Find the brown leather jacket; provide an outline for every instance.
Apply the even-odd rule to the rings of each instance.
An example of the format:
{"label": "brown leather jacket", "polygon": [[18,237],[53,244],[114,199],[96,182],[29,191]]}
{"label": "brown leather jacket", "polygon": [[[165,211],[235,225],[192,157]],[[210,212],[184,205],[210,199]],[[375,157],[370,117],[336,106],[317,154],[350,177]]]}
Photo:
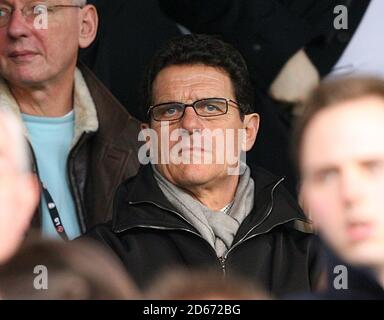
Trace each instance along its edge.
{"label": "brown leather jacket", "polygon": [[[96,132],[83,133],[72,149],[68,157],[68,177],[76,208],[82,233],[97,224],[105,222],[112,218],[112,204],[115,191],[121,182],[136,174],[139,167],[138,154],[138,149],[140,145],[138,141],[138,135],[140,128],[140,122],[131,116],[108,90],[85,65],[80,63],[78,66],[92,96],[96,109],[98,121],[98,128]],[[32,223],[35,228],[40,226],[40,214],[36,213]]]}

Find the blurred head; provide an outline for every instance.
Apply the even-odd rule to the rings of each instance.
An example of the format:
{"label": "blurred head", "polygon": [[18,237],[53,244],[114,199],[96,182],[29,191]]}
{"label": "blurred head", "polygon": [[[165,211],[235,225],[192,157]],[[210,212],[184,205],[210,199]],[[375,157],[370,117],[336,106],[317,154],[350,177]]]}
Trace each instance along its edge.
{"label": "blurred head", "polygon": [[338,255],[351,264],[373,268],[384,268],[384,142],[384,82],[376,79],[362,78],[333,80],[325,83],[315,90],[305,105],[306,111],[297,127],[296,136],[297,156],[302,182],[302,197],[311,217],[323,238]]}
{"label": "blurred head", "polygon": [[[73,77],[74,70],[76,65],[78,49],[87,47],[91,44],[96,35],[98,19],[95,6],[87,5],[85,0],[45,0],[41,1],[21,0],[0,0],[0,16],[7,16],[0,26],[0,75],[8,81],[11,86],[28,87],[38,87],[64,79]],[[47,11],[41,6],[46,5]],[[33,14],[27,15],[28,11]],[[62,7],[52,7],[59,5]]]}
{"label": "blurred head", "polygon": [[35,178],[28,168],[30,163],[26,144],[21,125],[18,119],[12,114],[3,110],[0,107],[0,264],[4,263],[17,249],[25,234],[37,205],[39,196],[38,185]]}
{"label": "blurred head", "polygon": [[93,300],[138,299],[139,295],[136,288],[117,259],[98,244],[83,240],[78,240],[66,243],[47,239],[30,238],[21,248],[15,256],[6,264],[0,267],[0,296],[5,299],[60,300]]}
{"label": "blurred head", "polygon": [[[255,142],[260,118],[252,111],[253,95],[245,62],[239,53],[231,46],[214,37],[202,35],[187,35],[169,41],[154,57],[147,74],[144,87],[145,93],[144,111],[148,116],[148,127],[154,130],[158,138],[158,154],[160,161],[156,166],[160,173],[173,183],[182,187],[214,185],[232,177],[228,177],[228,168],[237,165],[241,153],[250,149]],[[177,164],[172,157],[172,149],[177,157],[182,160]],[[165,161],[161,154],[170,154],[170,161]],[[240,129],[244,129],[244,140],[240,136]],[[162,126],[166,126],[168,130],[162,130]]]}
{"label": "blurred head", "polygon": [[149,299],[162,300],[260,300],[271,299],[267,293],[262,290],[252,282],[242,278],[223,278],[222,274],[209,270],[189,270],[177,269],[161,274],[158,278],[145,292],[145,297]]}

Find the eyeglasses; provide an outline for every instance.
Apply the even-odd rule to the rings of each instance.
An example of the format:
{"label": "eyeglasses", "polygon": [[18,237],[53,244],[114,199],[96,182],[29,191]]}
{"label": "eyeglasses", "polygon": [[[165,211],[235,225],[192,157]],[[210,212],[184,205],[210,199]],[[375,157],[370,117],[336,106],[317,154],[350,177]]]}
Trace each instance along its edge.
{"label": "eyeglasses", "polygon": [[147,116],[151,116],[153,120],[160,121],[174,121],[183,118],[185,111],[186,107],[192,107],[197,115],[201,117],[214,117],[226,114],[231,103],[235,105],[235,108],[239,109],[240,105],[236,102],[230,99],[222,98],[207,98],[205,99],[201,99],[196,101],[191,104],[186,104],[178,102],[170,102],[158,104],[150,107],[148,111]]}
{"label": "eyeglasses", "polygon": [[[83,8],[83,6],[77,5],[53,5],[39,4],[33,3],[35,4],[30,4],[25,6],[20,10],[22,14],[26,19],[27,23],[33,23],[38,16],[45,13],[51,14],[56,12],[58,9],[65,8]],[[13,13],[16,9],[11,7],[5,6],[0,4],[0,27],[6,26],[9,22],[11,18]]]}

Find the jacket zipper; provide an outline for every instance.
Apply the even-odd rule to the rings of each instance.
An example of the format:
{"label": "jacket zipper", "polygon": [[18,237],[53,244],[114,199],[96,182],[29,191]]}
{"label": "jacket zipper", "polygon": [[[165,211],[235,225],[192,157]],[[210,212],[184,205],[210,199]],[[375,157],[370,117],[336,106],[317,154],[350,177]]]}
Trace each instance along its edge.
{"label": "jacket zipper", "polygon": [[[241,239],[233,246],[221,257],[219,259],[223,274],[226,275],[226,263],[229,253],[235,248],[246,241],[255,237],[263,233],[259,233],[247,238],[247,237],[252,231],[263,223],[269,216],[272,211],[274,203],[274,192],[277,187],[284,179],[285,178],[281,178],[273,187],[270,194],[271,196],[271,203],[264,217],[253,227],[247,232],[245,236]],[[286,223],[288,221],[286,221],[274,226],[265,232],[264,233],[270,232],[269,231],[273,228],[274,228],[279,225],[282,224]]]}
{"label": "jacket zipper", "polygon": [[[224,260],[225,262],[227,258],[229,253],[235,248],[239,245],[252,238],[261,234],[263,234],[259,233],[247,238],[247,237],[253,230],[261,225],[270,215],[273,209],[274,203],[274,192],[277,187],[281,184],[284,179],[284,177],[283,177],[274,185],[270,193],[271,199],[271,203],[264,217],[253,227],[247,232],[245,236],[229,249],[224,256]],[[278,224],[273,226],[273,227],[265,232],[264,233],[265,233],[269,232],[272,228],[274,228],[279,225],[286,223],[288,221],[284,221],[284,222]]]}
{"label": "jacket zipper", "polygon": [[[252,231],[263,223],[268,217],[272,211],[274,203],[274,192],[277,187],[285,178],[281,178],[273,187],[271,191],[271,203],[269,207],[265,216],[253,227],[247,232],[245,236],[232,247],[230,248],[224,256],[217,258],[222,272],[224,277],[226,274],[226,263],[229,253],[235,248],[246,241],[260,235],[268,232],[274,228],[278,226],[286,223],[295,219],[289,219],[275,225],[266,231],[261,233],[256,234],[247,238],[247,237]],[[184,228],[171,228],[149,225],[136,225],[135,227],[129,228],[122,230],[118,230],[117,233],[120,233],[133,228],[138,227],[154,229],[161,230],[178,230],[188,232],[195,235],[204,241],[210,249],[216,256],[216,252],[207,241],[198,233],[188,229]],[[129,205],[133,205],[147,203],[151,204],[161,209],[175,214],[183,220],[188,224],[193,227],[190,222],[177,212],[173,210],[164,207],[154,202],[150,201],[141,201],[133,202],[129,201]]]}
{"label": "jacket zipper", "polygon": [[282,225],[291,221],[296,220],[293,218],[286,220],[275,225],[269,229],[264,232],[261,233],[257,233],[245,239],[240,242],[240,241],[234,246],[230,248],[224,256],[219,258],[220,263],[224,276],[226,275],[226,263],[228,256],[228,255],[234,248],[243,243],[249,240],[262,234],[268,233],[270,231],[274,228],[278,226]]}
{"label": "jacket zipper", "polygon": [[221,269],[222,272],[224,277],[226,276],[226,260],[225,256],[221,257],[218,258],[220,263]]}

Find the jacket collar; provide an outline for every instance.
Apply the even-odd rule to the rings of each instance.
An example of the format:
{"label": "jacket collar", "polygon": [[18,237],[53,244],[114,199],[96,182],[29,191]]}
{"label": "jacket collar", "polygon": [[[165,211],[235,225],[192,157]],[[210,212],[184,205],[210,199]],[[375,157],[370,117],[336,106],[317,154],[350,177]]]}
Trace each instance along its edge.
{"label": "jacket collar", "polygon": [[[136,150],[138,145],[138,134],[140,130],[140,121],[130,115],[126,109],[121,104],[87,66],[83,62],[78,62],[78,68],[81,72],[93,100],[98,120],[98,136],[102,137],[105,143],[116,147],[120,150]],[[128,131],[132,134],[132,139],[127,139],[126,137],[119,139],[120,136]]]}
{"label": "jacket collar", "polygon": [[[150,226],[155,228],[182,229],[187,229],[196,233],[196,229],[178,213],[172,205],[166,198],[158,186],[153,176],[153,172],[150,165],[146,165],[141,167],[137,176],[126,181],[119,188],[116,195],[112,226],[113,231],[118,233],[131,228],[139,226]],[[245,220],[240,227],[234,240],[234,242],[244,237],[259,233],[264,233],[281,224],[288,224],[296,220],[307,221],[300,208],[284,188],[281,183],[283,179],[278,179],[268,172],[258,167],[251,167],[251,175],[255,182],[255,193],[254,208]]]}

